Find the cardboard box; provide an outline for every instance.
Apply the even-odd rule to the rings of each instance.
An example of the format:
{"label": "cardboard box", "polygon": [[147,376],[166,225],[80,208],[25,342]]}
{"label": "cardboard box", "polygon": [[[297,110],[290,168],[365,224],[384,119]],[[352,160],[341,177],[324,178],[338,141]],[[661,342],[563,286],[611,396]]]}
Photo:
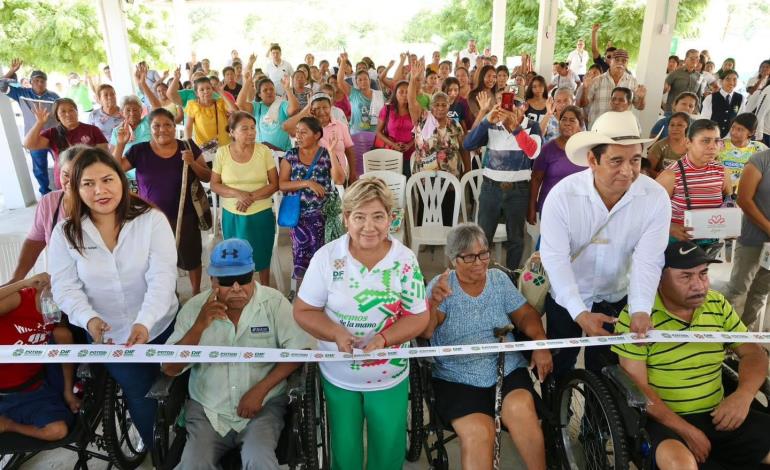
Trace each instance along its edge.
{"label": "cardboard box", "polygon": [[765,269],[770,270],[770,242],[763,244],[763,248],[760,255],[760,267]]}
{"label": "cardboard box", "polygon": [[739,236],[741,231],[741,220],[742,212],[740,208],[715,208],[711,209],[702,209],[688,210],[684,211],[684,226],[693,228],[691,234],[694,239],[706,239],[711,238],[720,239],[731,238]]}

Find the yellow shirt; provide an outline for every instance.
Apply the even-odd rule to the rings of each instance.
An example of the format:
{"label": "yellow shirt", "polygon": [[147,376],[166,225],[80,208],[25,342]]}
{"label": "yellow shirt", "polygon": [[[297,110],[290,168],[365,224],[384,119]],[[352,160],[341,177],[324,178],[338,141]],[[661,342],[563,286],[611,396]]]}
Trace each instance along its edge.
{"label": "yellow shirt", "polygon": [[[268,172],[276,167],[273,156],[269,148],[257,142],[252,157],[248,162],[242,163],[234,161],[228,145],[219,147],[213,165],[213,172],[219,174],[223,184],[235,189],[250,192],[258,190],[268,185]],[[232,213],[240,215],[250,215],[272,208],[272,198],[261,199],[253,203],[246,212],[236,210],[237,198],[222,198],[222,207]]]}
{"label": "yellow shirt", "polygon": [[220,146],[229,144],[231,140],[226,128],[227,122],[227,110],[223,99],[215,100],[215,106],[201,106],[197,100],[192,100],[188,102],[185,108],[185,114],[188,118],[194,118],[193,129],[193,140],[199,146],[203,146],[215,138],[217,138]]}

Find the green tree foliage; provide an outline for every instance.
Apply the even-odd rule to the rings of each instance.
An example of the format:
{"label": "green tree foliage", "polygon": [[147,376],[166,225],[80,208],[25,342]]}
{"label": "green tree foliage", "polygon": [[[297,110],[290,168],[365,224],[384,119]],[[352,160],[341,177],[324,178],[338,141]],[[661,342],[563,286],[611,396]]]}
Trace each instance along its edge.
{"label": "green tree foliage", "polygon": [[[0,62],[7,64],[14,57],[23,58],[26,68],[37,68],[51,72],[96,71],[107,59],[95,3],[88,0],[1,0],[0,5]],[[132,57],[137,61],[144,59],[156,64],[168,63],[168,42],[162,35],[172,30],[163,23],[168,19],[168,13],[161,11],[154,11],[145,5],[128,5],[126,24]]]}
{"label": "green tree foliage", "polygon": [[[603,25],[599,37],[600,47],[604,47],[611,39],[613,46],[627,48],[633,59],[638,51],[644,14],[644,3],[631,0],[563,0],[560,4],[557,25],[556,59],[565,59],[569,52],[574,49],[576,40],[581,37],[586,40],[586,47],[590,49],[591,25],[598,22]],[[450,0],[449,4],[440,11],[422,11],[413,18],[404,30],[404,40],[413,42],[428,41],[436,34],[443,39],[442,52],[462,50],[470,37],[476,38],[480,48],[490,44],[491,30],[492,2],[488,0]],[[535,54],[540,2],[536,0],[507,0],[505,38],[505,55]],[[697,33],[697,22],[710,0],[680,0],[675,34],[681,37],[690,37]]]}

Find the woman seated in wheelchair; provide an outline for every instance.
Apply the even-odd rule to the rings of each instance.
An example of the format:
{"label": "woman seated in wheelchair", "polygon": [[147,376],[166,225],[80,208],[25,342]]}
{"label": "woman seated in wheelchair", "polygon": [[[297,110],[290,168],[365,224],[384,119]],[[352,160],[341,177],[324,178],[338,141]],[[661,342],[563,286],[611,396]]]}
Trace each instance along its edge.
{"label": "woman seated in wheelchair", "polygon": [[[219,461],[229,450],[240,447],[242,466],[247,469],[275,470],[279,468],[275,452],[289,401],[286,392],[286,378],[302,364],[261,362],[257,363],[234,363],[164,364],[161,370],[168,375],[175,376],[192,367],[189,383],[190,400],[186,404],[185,417],[188,436],[178,468],[182,470],[219,468]],[[229,239],[218,243],[212,252],[208,272],[212,279],[212,289],[197,295],[188,301],[178,315],[173,333],[168,340],[168,344],[297,349],[308,349],[312,339],[293,321],[290,303],[279,291],[255,283],[253,252],[249,242],[239,239]]]}
{"label": "woman seated in wheelchair", "polygon": [[[463,223],[452,229],[447,236],[446,253],[455,268],[434,278],[429,285],[430,323],[422,336],[430,339],[433,346],[498,342],[492,330],[513,323],[523,334],[534,340],[546,339],[540,316],[525,300],[505,273],[496,269],[489,269],[490,252],[484,231],[477,224]],[[436,357],[432,381],[439,417],[446,424],[450,424],[460,439],[462,469],[492,469],[495,434],[494,411],[495,407],[496,355],[481,354]],[[526,360],[520,352],[510,352],[506,354],[502,393],[503,401],[501,418],[526,466],[529,470],[546,468],[544,439],[535,405],[535,393]],[[552,370],[552,360],[549,350],[533,351],[532,362],[541,383]]]}
{"label": "woman seated in wheelchair", "polygon": [[[646,411],[649,417],[646,428],[651,440],[656,464],[660,470],[719,469],[739,469],[758,468],[761,463],[770,465],[770,416],[749,407],[768,373],[768,359],[766,351],[758,344],[691,343],[642,343],[611,346],[620,357],[620,365],[644,392],[649,401]],[[651,319],[654,330],[709,332],[746,332],[747,328],[721,293],[709,289],[708,265],[722,262],[711,259],[703,249],[691,242],[685,241],[669,245],[665,253],[665,263]],[[732,349],[740,358],[739,381],[735,392],[725,397],[721,374],[726,348]],[[624,309],[616,325],[615,333],[628,333],[630,315]]]}
{"label": "woman seated in wheelchair", "polygon": [[[352,352],[354,348],[361,348],[366,352],[386,348],[396,348],[416,337],[427,326],[424,280],[414,253],[389,235],[393,195],[382,180],[372,177],[359,179],[344,192],[343,215],[348,234],[327,244],[314,254],[294,304],[294,316],[300,326],[318,339],[318,348],[322,350]],[[330,430],[332,468],[336,470],[389,470],[402,468],[405,456],[409,366],[408,359],[393,359],[320,363],[323,391],[327,405]],[[367,463],[364,467],[363,420],[367,421]]]}
{"label": "woman seated in wheelchair", "polygon": [[[80,405],[73,392],[72,382],[63,383],[62,377],[57,370],[58,366],[49,368],[39,363],[18,363],[14,364],[0,364],[0,433],[12,432],[42,440],[53,441],[62,439],[67,435],[69,426]],[[40,309],[40,292],[49,285],[49,274],[44,273],[0,288],[0,345],[35,345],[48,344],[51,333],[58,344],[68,340],[72,336],[66,326],[45,322]],[[63,364],[64,374],[72,374],[72,364]]]}

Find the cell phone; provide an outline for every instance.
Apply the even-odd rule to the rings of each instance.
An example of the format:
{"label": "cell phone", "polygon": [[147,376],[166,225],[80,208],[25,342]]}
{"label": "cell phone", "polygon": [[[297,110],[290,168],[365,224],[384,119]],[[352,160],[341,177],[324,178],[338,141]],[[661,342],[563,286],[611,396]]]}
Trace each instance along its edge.
{"label": "cell phone", "polygon": [[515,99],[515,94],[511,92],[503,92],[501,102],[501,108],[508,111],[513,111]]}

